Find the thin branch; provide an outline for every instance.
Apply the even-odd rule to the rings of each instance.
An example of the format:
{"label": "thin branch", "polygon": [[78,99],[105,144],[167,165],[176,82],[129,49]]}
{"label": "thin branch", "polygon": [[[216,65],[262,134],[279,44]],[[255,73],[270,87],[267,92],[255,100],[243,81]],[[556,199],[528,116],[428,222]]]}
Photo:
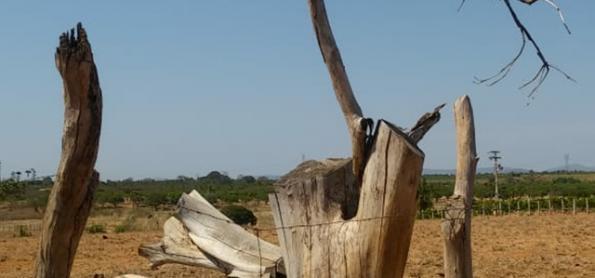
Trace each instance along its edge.
{"label": "thin branch", "polygon": [[[548,76],[552,68],[553,69],[559,72],[567,78],[568,80],[575,81],[572,77],[557,67],[551,65],[545,57],[536,41],[533,38],[531,34],[518,17],[515,11],[512,7],[509,0],[503,0],[514,21],[522,36],[522,45],[520,50],[514,58],[497,73],[489,78],[481,79],[476,78],[476,83],[479,84],[487,83],[487,86],[491,86],[497,83],[507,76],[513,66],[523,53],[526,45],[527,40],[530,42],[537,53],[536,53],[542,64],[540,68],[532,79],[522,85],[519,89],[523,89],[532,84],[536,84],[531,90],[528,96],[530,97],[534,95]],[[521,2],[530,5],[536,2],[538,0],[518,0]]]}
{"label": "thin branch", "polygon": [[462,0],[457,10],[457,12],[460,12],[466,1],[467,0]]}
{"label": "thin branch", "polygon": [[544,1],[552,6],[557,11],[561,21],[566,30],[569,35],[571,34],[571,32],[567,24],[566,23],[564,16],[561,10],[553,1],[554,0],[544,0]]}

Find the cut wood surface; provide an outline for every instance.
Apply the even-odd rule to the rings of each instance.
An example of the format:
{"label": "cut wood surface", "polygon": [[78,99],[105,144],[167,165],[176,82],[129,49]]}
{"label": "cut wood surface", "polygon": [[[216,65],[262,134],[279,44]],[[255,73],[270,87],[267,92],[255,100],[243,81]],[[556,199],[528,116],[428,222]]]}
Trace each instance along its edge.
{"label": "cut wood surface", "polygon": [[352,173],[350,160],[330,160],[306,162],[280,180],[276,193],[269,196],[274,218],[278,231],[278,237],[282,247],[285,267],[288,277],[402,277],[405,265],[416,211],[416,194],[421,175],[424,155],[401,130],[384,121],[380,121],[368,162],[363,175],[363,181],[356,215],[350,219],[343,218],[345,208],[353,205],[350,197],[355,179]]}
{"label": "cut wood surface", "polygon": [[101,126],[102,98],[101,91],[90,45],[85,31],[79,22],[75,31],[62,34],[55,56],[57,68],[63,80],[65,108],[61,158],[55,180],[44,216],[40,246],[35,267],[35,277],[69,277],[79,240],[85,226],[92,204],[94,193],[99,180],[99,175],[94,169],[98,151]]}
{"label": "cut wood surface", "polygon": [[230,277],[273,277],[284,272],[282,262],[281,251],[279,247],[259,238],[235,223],[215,208],[195,190],[188,194],[183,194],[178,203],[179,208],[177,214],[166,222],[164,229],[164,237],[160,243],[142,245],[139,249],[139,253],[149,259],[153,268],[168,263],[176,263],[194,266],[200,266],[215,269],[225,273]]}
{"label": "cut wood surface", "polygon": [[454,193],[449,199],[443,201],[444,218],[442,222],[442,233],[444,240],[444,261],[445,277],[450,278],[455,278],[472,277],[471,224],[472,213],[473,189],[478,159],[476,152],[474,121],[472,108],[468,95],[458,99],[454,105],[455,122],[457,138],[457,163]]}

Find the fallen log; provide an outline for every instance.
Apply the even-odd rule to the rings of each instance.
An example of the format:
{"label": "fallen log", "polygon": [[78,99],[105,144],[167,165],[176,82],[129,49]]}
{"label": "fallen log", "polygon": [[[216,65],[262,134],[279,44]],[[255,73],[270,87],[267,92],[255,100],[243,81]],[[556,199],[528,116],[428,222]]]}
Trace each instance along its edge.
{"label": "fallen log", "polygon": [[166,221],[164,228],[164,236],[161,242],[153,244],[143,244],[139,249],[139,254],[148,258],[152,268],[169,263],[173,263],[210,268],[223,272],[229,277],[274,277],[284,273],[280,248],[254,235],[235,223],[215,208],[195,190],[188,194],[183,194],[178,203],[178,210],[175,216]]}

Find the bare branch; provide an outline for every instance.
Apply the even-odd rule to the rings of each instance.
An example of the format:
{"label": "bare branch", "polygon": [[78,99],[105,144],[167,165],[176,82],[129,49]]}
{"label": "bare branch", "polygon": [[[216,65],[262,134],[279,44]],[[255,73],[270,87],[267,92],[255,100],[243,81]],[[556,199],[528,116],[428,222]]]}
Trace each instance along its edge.
{"label": "bare branch", "polygon": [[410,130],[408,133],[409,137],[416,143],[420,141],[423,137],[431,128],[434,125],[439,121],[441,116],[439,111],[446,105],[445,103],[436,107],[433,112],[426,113],[420,117],[420,118],[416,123]]}
{"label": "bare branch", "polygon": [[[527,39],[532,45],[537,53],[536,53],[542,64],[540,68],[532,79],[522,85],[519,89],[523,89],[532,84],[535,84],[531,90],[528,96],[532,97],[543,83],[548,76],[552,68],[565,76],[568,80],[575,81],[572,77],[557,67],[551,65],[542,52],[539,46],[528,30],[520,20],[511,5],[509,0],[503,0],[514,21],[522,36],[522,45],[520,50],[514,58],[496,74],[488,78],[482,79],[476,78],[476,83],[479,84],[487,83],[488,87],[497,83],[507,76],[513,66],[523,53],[526,45]],[[521,2],[530,5],[536,2],[538,0],[518,0]]]}
{"label": "bare branch", "polygon": [[353,170],[358,181],[360,181],[365,163],[366,145],[366,131],[372,129],[371,125],[372,121],[368,119],[364,119],[361,109],[355,97],[352,89],[337,45],[334,38],[327,15],[325,5],[323,0],[309,0],[309,4],[312,22],[322,56],[330,75],[337,100],[344,115],[351,137],[352,144]]}
{"label": "bare branch", "polygon": [[569,35],[571,34],[571,32],[567,24],[566,23],[565,19],[561,10],[553,1],[554,0],[544,0],[544,1],[552,6],[557,11],[561,21],[566,30]]}

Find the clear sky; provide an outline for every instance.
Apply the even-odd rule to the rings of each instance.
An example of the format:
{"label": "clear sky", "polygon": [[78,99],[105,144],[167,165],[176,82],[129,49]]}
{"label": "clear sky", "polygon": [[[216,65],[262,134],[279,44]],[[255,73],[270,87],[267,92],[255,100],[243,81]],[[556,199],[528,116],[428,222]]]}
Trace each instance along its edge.
{"label": "clear sky", "polygon": [[[313,33],[305,0],[268,1],[28,1],[2,1],[0,8],[0,155],[3,178],[12,170],[36,169],[39,175],[54,174],[59,159],[63,112],[61,79],[55,69],[53,57],[59,34],[81,21],[87,29],[94,53],[104,98],[104,120],[97,168],[105,179],[189,176],[204,175],[211,170],[227,171],[232,176],[239,174],[283,174],[298,164],[304,154],[307,159],[349,156],[349,138]],[[540,65],[531,47],[504,82],[490,88],[472,83],[473,77],[493,74],[513,56],[520,45],[520,36],[501,0],[468,0],[462,11],[457,13],[458,1],[349,1],[329,0],[326,7],[354,89],[366,116],[386,119],[405,127],[411,126],[421,114],[444,102],[449,103],[440,122],[420,144],[426,155],[425,168],[455,168],[454,126],[451,105],[459,95],[470,94],[475,111],[480,168],[488,165],[487,152],[493,149],[502,150],[504,166],[542,169],[562,165],[564,153],[569,153],[571,162],[595,166],[595,30],[595,0],[558,1],[574,34],[566,34],[555,12],[542,2],[529,8],[516,3],[519,14],[538,41],[549,60],[572,75],[579,83],[569,82],[554,72],[528,107],[526,93],[516,88],[531,77]]]}

